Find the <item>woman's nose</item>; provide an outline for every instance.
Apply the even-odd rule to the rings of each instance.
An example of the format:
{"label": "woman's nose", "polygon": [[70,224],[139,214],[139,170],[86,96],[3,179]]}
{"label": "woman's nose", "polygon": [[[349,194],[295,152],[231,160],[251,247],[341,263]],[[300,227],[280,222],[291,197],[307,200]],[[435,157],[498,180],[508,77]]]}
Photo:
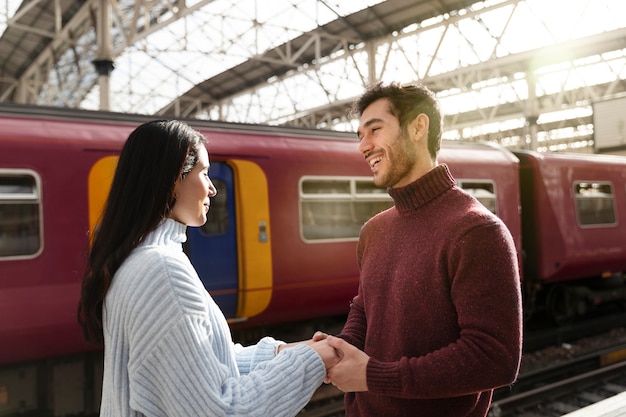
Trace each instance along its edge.
{"label": "woman's nose", "polygon": [[210,181],[209,188],[209,194],[208,192],[209,197],[213,197],[217,195],[217,190],[212,181],[208,180]]}

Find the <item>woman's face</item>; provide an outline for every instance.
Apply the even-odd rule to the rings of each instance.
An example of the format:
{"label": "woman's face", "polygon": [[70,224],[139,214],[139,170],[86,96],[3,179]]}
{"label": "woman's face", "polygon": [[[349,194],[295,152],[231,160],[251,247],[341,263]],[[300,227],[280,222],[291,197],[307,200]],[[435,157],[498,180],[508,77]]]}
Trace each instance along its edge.
{"label": "woman's face", "polygon": [[189,173],[179,180],[175,188],[175,195],[176,201],[170,213],[170,217],[175,220],[188,226],[200,227],[206,222],[210,204],[210,197],[216,196],[217,191],[210,179],[208,173],[210,164],[207,150],[203,145],[198,153],[198,160],[196,164]]}

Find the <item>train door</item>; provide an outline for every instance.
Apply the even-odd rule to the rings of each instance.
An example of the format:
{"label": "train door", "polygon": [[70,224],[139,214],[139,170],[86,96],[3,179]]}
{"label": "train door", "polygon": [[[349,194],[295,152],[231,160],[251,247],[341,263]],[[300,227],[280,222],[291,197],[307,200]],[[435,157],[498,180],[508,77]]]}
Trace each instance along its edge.
{"label": "train door", "polygon": [[[212,200],[207,222],[202,228],[189,228],[185,250],[204,284],[224,313],[227,318],[242,320],[262,313],[270,303],[273,285],[269,212],[268,184],[264,172],[257,164],[242,160],[230,160],[226,162],[211,162],[210,176],[219,193]],[[105,202],[119,157],[113,155],[101,158],[93,166],[89,175],[89,211],[90,231],[94,230]]]}
{"label": "train door", "polygon": [[237,229],[235,207],[235,191],[233,171],[228,164],[221,162],[211,162],[210,177],[218,192],[216,196],[211,199],[211,204],[206,223],[201,227],[191,227],[187,229],[188,238],[185,250],[198,273],[205,287],[223,311],[226,318],[233,318],[237,315],[238,293],[238,280]]}

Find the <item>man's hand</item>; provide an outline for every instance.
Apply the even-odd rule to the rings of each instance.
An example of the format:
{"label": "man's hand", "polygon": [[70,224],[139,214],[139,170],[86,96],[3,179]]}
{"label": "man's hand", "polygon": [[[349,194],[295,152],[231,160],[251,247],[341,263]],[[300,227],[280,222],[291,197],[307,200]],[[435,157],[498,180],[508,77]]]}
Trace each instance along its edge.
{"label": "man's hand", "polygon": [[325,340],[315,341],[312,343],[307,343],[316,351],[323,361],[327,371],[327,376],[329,370],[336,366],[340,359],[336,350]]}
{"label": "man's hand", "polygon": [[331,383],[342,391],[349,392],[367,391],[366,367],[369,361],[369,356],[344,340],[333,336],[326,336],[325,341],[331,347],[335,349],[340,360],[336,365],[327,370],[326,383]]}

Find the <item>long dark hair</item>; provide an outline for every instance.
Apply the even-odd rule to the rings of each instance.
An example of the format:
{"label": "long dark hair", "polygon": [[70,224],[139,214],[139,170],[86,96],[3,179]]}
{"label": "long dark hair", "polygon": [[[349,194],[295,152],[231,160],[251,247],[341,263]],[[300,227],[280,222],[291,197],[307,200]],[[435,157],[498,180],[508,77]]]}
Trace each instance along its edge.
{"label": "long dark hair", "polygon": [[103,333],[102,312],[104,299],[117,270],[135,247],[168,216],[175,202],[174,193],[175,185],[180,177],[190,171],[197,162],[199,149],[207,142],[204,136],[181,121],[156,120],[142,124],[131,133],[122,149],[102,217],[93,238],[82,282],[81,296],[78,307],[78,320],[83,329],[86,340],[102,345],[104,341]]}

